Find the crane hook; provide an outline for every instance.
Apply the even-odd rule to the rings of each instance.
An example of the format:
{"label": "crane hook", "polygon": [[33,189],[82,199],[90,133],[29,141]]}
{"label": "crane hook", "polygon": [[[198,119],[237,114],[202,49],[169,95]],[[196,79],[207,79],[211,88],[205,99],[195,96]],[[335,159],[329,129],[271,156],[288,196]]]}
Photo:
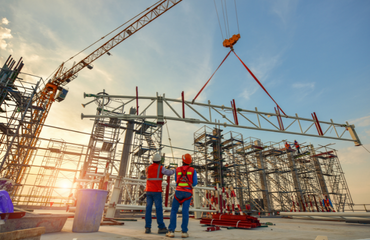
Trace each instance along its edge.
{"label": "crane hook", "polygon": [[236,43],[240,38],[240,34],[234,34],[230,39],[226,39],[223,41],[223,45],[224,47],[228,47],[232,49],[230,50],[233,50],[233,45],[237,44]]}

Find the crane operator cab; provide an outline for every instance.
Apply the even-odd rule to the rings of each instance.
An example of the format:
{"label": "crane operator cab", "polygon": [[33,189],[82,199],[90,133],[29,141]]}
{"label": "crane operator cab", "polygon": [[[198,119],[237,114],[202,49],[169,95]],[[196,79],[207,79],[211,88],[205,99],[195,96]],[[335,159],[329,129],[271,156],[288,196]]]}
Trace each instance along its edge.
{"label": "crane operator cab", "polygon": [[65,86],[61,87],[60,85],[58,88],[58,91],[56,95],[56,98],[55,98],[57,102],[61,102],[61,101],[65,100],[67,94],[69,90],[69,88]]}

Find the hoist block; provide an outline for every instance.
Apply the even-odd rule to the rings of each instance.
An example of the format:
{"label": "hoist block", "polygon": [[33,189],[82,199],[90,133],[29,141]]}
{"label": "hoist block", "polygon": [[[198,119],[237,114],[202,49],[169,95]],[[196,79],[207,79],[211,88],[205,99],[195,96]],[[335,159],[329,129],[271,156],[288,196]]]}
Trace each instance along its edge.
{"label": "hoist block", "polygon": [[226,47],[232,47],[240,38],[240,34],[235,34],[229,39],[225,39],[223,42],[223,46]]}

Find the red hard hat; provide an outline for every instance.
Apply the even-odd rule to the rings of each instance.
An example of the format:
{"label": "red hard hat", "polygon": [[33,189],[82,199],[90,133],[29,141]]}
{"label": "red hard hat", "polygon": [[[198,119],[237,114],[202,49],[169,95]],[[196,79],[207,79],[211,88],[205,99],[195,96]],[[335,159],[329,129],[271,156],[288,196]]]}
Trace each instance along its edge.
{"label": "red hard hat", "polygon": [[182,160],[185,164],[189,164],[189,166],[192,162],[192,158],[190,154],[184,154],[186,155],[182,155]]}

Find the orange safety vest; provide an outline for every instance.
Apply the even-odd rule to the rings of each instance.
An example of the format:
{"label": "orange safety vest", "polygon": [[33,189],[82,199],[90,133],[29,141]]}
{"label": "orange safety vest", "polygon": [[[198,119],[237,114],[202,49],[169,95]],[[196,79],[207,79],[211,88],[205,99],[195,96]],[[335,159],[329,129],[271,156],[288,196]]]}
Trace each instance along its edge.
{"label": "orange safety vest", "polygon": [[290,145],[287,143],[285,145],[286,149],[291,149]]}
{"label": "orange safety vest", "polygon": [[162,189],[162,183],[163,177],[162,170],[163,166],[158,163],[154,163],[147,167],[147,180],[146,187],[145,191],[150,192],[163,192]]}
{"label": "orange safety vest", "polygon": [[[176,191],[181,191],[188,192],[192,193],[192,186],[193,182],[194,168],[193,168],[189,166],[181,166],[183,167],[178,167],[176,170],[177,181],[176,182],[177,188],[176,186]],[[190,187],[189,185],[190,182]]]}
{"label": "orange safety vest", "polygon": [[296,148],[299,148],[300,147],[298,143],[299,142],[296,142],[294,143]]}

